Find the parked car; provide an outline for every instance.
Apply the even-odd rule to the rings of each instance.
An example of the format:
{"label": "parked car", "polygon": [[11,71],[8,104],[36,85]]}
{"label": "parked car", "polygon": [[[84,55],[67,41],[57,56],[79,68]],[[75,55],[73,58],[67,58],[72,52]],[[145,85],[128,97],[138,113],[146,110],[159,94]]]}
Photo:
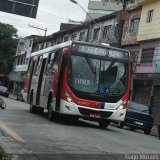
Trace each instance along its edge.
{"label": "parked car", "polygon": [[8,88],[4,86],[0,86],[0,95],[8,98],[9,95]]}
{"label": "parked car", "polygon": [[148,106],[147,106],[137,103],[130,101],[129,102],[129,103],[125,118],[124,122],[119,122],[118,125],[119,128],[123,128],[123,126],[129,126],[131,131],[133,131],[137,129],[139,129],[143,130],[145,134],[150,134],[151,130],[153,126],[153,122],[154,120],[151,115],[150,115]]}
{"label": "parked car", "polygon": [[23,102],[24,101],[23,96],[23,89],[21,92],[17,94],[17,100]]}

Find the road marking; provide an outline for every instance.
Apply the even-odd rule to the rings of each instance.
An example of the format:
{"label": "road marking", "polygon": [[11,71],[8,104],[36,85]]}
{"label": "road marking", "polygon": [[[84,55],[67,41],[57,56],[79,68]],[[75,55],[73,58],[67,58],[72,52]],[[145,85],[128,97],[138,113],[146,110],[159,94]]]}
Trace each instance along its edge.
{"label": "road marking", "polygon": [[[12,122],[14,123],[9,122],[5,122],[6,125],[19,126],[25,126],[38,127],[43,127],[41,126],[45,127],[49,127],[51,125],[47,124],[37,124],[25,123],[21,124],[23,123],[16,123]],[[0,119],[1,119],[1,118],[0,117]]]}
{"label": "road marking", "polygon": [[15,140],[19,142],[25,142],[25,140],[15,132],[6,126],[4,123],[0,121],[0,129],[2,129],[4,131],[9,135]]}
{"label": "road marking", "polygon": [[7,114],[9,115],[0,114],[1,118],[2,116],[5,117],[20,117],[25,118],[23,117],[28,117],[30,116],[25,116],[17,115]]}

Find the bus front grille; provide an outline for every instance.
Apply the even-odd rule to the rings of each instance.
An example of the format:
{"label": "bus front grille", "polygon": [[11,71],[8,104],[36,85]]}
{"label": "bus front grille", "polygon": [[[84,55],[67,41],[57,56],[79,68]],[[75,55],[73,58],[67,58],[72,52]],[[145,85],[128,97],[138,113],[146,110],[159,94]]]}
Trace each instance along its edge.
{"label": "bus front grille", "polygon": [[80,113],[86,116],[95,115],[99,115],[101,119],[102,118],[107,118],[109,117],[114,113],[110,111],[111,112],[105,111],[98,111],[85,108],[82,108],[80,107],[78,108]]}

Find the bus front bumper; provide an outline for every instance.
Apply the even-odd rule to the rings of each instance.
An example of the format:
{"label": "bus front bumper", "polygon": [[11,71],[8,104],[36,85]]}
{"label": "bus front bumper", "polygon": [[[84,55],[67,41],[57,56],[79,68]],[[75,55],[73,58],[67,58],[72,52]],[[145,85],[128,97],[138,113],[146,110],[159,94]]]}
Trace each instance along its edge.
{"label": "bus front bumper", "polygon": [[71,115],[78,116],[84,118],[82,117],[86,118],[85,117],[93,119],[109,119],[115,121],[124,121],[124,120],[126,113],[126,109],[116,110],[115,108],[114,110],[100,109],[92,108],[78,105],[74,103],[66,102],[68,101],[61,100],[61,104],[60,111],[61,114]]}

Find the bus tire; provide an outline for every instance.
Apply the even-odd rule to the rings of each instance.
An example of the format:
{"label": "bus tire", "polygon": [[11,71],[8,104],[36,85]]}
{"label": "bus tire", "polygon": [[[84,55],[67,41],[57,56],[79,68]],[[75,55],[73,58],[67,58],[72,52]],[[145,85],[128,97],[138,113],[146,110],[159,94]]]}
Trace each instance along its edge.
{"label": "bus tire", "polygon": [[37,107],[37,111],[40,115],[41,114],[44,112],[44,108],[39,107],[38,109]]}
{"label": "bus tire", "polygon": [[110,123],[110,120],[102,120],[100,121],[99,122],[99,128],[104,129],[108,127]]}
{"label": "bus tire", "polygon": [[122,122],[118,122],[118,125],[117,123],[118,128],[123,128],[124,127],[124,123]]}
{"label": "bus tire", "polygon": [[54,115],[54,113],[52,109],[51,102],[50,100],[48,108],[48,119],[51,121],[53,121]]}
{"label": "bus tire", "polygon": [[36,109],[37,109],[35,105],[33,105],[33,95],[31,95],[30,102],[30,112],[32,113],[36,113]]}

